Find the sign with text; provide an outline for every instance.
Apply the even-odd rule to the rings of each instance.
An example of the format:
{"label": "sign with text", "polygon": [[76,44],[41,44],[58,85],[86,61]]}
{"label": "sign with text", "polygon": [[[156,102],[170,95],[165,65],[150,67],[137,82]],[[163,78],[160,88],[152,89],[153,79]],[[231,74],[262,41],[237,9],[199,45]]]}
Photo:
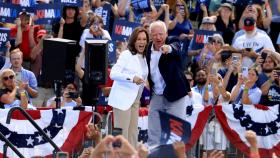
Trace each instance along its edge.
{"label": "sign with text", "polygon": [[112,39],[116,41],[127,41],[130,36],[132,33],[134,29],[135,28],[139,26],[142,26],[140,25],[142,24],[138,23],[129,22],[125,20],[115,20],[113,29],[112,34]]}
{"label": "sign with text", "polygon": [[153,9],[151,9],[151,5],[150,0],[131,0],[131,6],[132,6],[134,10],[142,12],[149,12]]}
{"label": "sign with text", "polygon": [[22,7],[33,7],[31,6],[35,5],[36,1],[34,0],[10,0],[10,4],[14,5],[18,5]]}
{"label": "sign with text", "polygon": [[35,9],[35,15],[39,18],[34,22],[37,24],[51,24],[59,21],[61,17],[61,7],[60,5],[48,4],[40,4],[42,5],[37,5]]}
{"label": "sign with text", "polygon": [[82,2],[84,1],[80,0],[54,0],[55,5],[56,4],[60,4],[66,6],[78,6],[78,7],[83,5]]}
{"label": "sign with text", "polygon": [[101,92],[100,91],[97,105],[101,105],[105,106],[108,105],[108,97],[104,96],[105,95]]}
{"label": "sign with text", "polygon": [[109,30],[110,22],[111,6],[112,8],[111,4],[106,3],[101,7],[99,7],[94,9],[94,13],[95,13],[101,17],[102,17],[103,21],[104,27],[105,30]]}
{"label": "sign with text", "polygon": [[0,52],[5,52],[6,50],[6,42],[9,41],[10,29],[6,28],[0,28]]}
{"label": "sign with text", "polygon": [[208,43],[208,38],[209,36],[213,36],[213,34],[220,34],[220,33],[215,31],[199,30],[195,30],[193,40],[191,43],[191,50],[196,50],[201,49],[203,48],[205,43]]}
{"label": "sign with text", "polygon": [[159,111],[160,120],[161,124],[161,144],[171,144],[177,141],[181,141],[185,143],[187,143],[189,140],[191,136],[191,124],[188,122],[184,120],[169,114],[161,111]]}
{"label": "sign with text", "polygon": [[21,7],[17,5],[7,4],[1,3],[0,8],[0,22],[13,23],[14,23],[15,19],[19,16],[18,15],[22,10],[22,8]]}
{"label": "sign with text", "polygon": [[112,66],[116,63],[116,42],[114,41],[109,41],[108,44],[108,63],[111,67]]}
{"label": "sign with text", "polygon": [[154,0],[154,2],[153,2],[155,7],[156,7],[158,11],[160,7],[162,7],[160,6],[166,2],[163,0]]}

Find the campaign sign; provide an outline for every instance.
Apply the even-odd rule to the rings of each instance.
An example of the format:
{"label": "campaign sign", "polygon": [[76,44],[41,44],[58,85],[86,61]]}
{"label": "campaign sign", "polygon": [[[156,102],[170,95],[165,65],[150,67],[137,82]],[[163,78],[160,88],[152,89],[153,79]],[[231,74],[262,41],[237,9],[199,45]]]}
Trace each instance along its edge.
{"label": "campaign sign", "polygon": [[154,0],[154,5],[157,9],[158,10],[160,9],[158,8],[162,7],[160,6],[166,2],[163,0]]}
{"label": "campaign sign", "polygon": [[54,0],[55,5],[56,4],[60,4],[66,6],[78,6],[79,7],[83,5],[82,1],[83,2],[82,0]]}
{"label": "campaign sign", "polygon": [[142,24],[138,23],[129,22],[125,20],[115,20],[113,29],[112,34],[112,39],[116,41],[125,41],[129,38],[132,33],[134,29],[135,28],[139,26],[142,26],[140,25]]}
{"label": "campaign sign", "polygon": [[203,48],[205,43],[208,43],[208,38],[209,36],[213,36],[213,34],[220,34],[220,33],[215,31],[199,30],[195,30],[194,33],[193,41],[191,43],[191,50],[196,50],[201,49]]}
{"label": "campaign sign", "polygon": [[110,22],[111,6],[112,8],[111,4],[106,3],[101,7],[99,7],[94,9],[94,14],[95,12],[97,16],[98,14],[101,18],[102,16],[104,27],[105,30],[109,30]]}
{"label": "campaign sign", "polygon": [[15,19],[19,16],[18,15],[22,8],[21,7],[16,5],[8,4],[1,3],[0,10],[0,22],[14,23]]}
{"label": "campaign sign", "polygon": [[184,120],[169,114],[161,111],[159,111],[160,120],[161,124],[161,144],[171,144],[177,141],[181,141],[185,143],[187,143],[189,140],[191,136],[191,124],[188,122]]}
{"label": "campaign sign", "polygon": [[61,7],[60,5],[48,4],[39,4],[41,5],[37,5],[34,12],[35,12],[35,15],[39,18],[34,22],[37,24],[51,24],[59,21],[61,17]]}
{"label": "campaign sign", "polygon": [[22,7],[33,7],[31,6],[35,5],[36,1],[34,0],[10,0],[10,4],[14,5],[18,5]]}
{"label": "campaign sign", "polygon": [[132,6],[134,10],[142,12],[150,12],[151,10],[151,5],[150,0],[131,0],[131,6]]}
{"label": "campaign sign", "polygon": [[101,92],[100,91],[97,105],[101,105],[105,106],[108,105],[108,97],[104,96],[105,95]]}
{"label": "campaign sign", "polygon": [[116,42],[114,41],[109,41],[108,44],[108,63],[111,67],[112,66],[116,63]]}
{"label": "campaign sign", "polygon": [[9,41],[10,29],[6,28],[0,28],[0,52],[5,52],[6,50],[6,42]]}

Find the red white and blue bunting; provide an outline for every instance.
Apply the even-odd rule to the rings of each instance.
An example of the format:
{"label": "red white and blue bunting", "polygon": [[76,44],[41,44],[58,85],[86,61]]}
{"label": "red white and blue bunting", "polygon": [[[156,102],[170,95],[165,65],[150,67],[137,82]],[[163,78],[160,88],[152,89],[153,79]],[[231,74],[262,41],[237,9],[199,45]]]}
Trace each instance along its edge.
{"label": "red white and blue bunting", "polygon": [[249,145],[245,138],[245,130],[251,130],[256,132],[259,150],[261,157],[271,156],[274,151],[278,155],[280,155],[280,124],[279,105],[275,105],[269,107],[261,105],[248,105],[228,104],[224,104],[220,106],[215,106],[215,110],[216,116],[221,124],[225,134],[231,143],[236,147],[243,153],[249,155],[250,151],[249,149]]}
{"label": "red white and blue bunting", "polygon": [[[90,112],[57,109],[55,110],[28,110],[27,112],[31,115],[34,120],[46,133],[61,149],[62,151],[69,152],[70,155],[74,151],[78,151],[83,139],[85,131],[86,133],[85,125],[88,124],[92,117],[92,113]],[[4,109],[0,113],[0,132],[1,132],[11,141],[19,151],[21,153],[26,157],[39,156],[52,157],[53,152],[54,148],[48,143],[44,139],[40,134],[31,124],[28,120],[27,120],[17,111],[13,112],[12,118],[10,124],[6,124],[6,120],[7,116],[9,110]],[[7,157],[17,157],[17,155],[8,147]],[[0,152],[3,151],[4,142],[0,141]],[[0,158],[4,156],[0,153]]]}

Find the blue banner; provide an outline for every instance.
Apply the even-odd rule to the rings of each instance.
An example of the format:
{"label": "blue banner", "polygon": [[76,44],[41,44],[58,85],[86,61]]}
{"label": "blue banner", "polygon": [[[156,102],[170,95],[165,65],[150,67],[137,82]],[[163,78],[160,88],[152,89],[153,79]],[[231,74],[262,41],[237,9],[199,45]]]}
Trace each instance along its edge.
{"label": "blue banner", "polygon": [[5,52],[6,50],[6,42],[9,41],[10,31],[10,29],[8,28],[0,28],[0,52]]}
{"label": "blue banner", "polygon": [[36,0],[10,0],[10,4],[15,5],[17,5],[23,7],[31,7],[36,4]]}
{"label": "blue banner", "polygon": [[50,24],[54,23],[59,22],[59,21],[61,17],[61,5],[47,4],[40,4],[42,5],[37,5],[35,9],[35,15],[39,18],[34,22],[37,24]]}
{"label": "blue banner", "polygon": [[19,6],[14,5],[10,4],[7,4],[1,3],[0,10],[0,21],[3,22],[10,23],[14,23],[15,19],[18,17],[19,11],[20,13],[22,8]]}
{"label": "blue banner", "polygon": [[214,34],[220,34],[220,32],[213,31],[201,30],[195,30],[194,32],[194,36],[192,41],[191,44],[191,50],[196,50],[201,49],[203,48],[205,43],[208,43],[208,37],[213,35]]}
{"label": "blue banner", "polygon": [[114,41],[109,41],[108,44],[108,63],[111,67],[112,66],[116,63],[116,42]]}
{"label": "blue banner", "polygon": [[165,1],[163,0],[154,0],[154,5],[158,11],[160,9],[161,5],[165,3]]}
{"label": "blue banner", "polygon": [[124,41],[128,40],[128,39],[132,33],[134,29],[135,28],[139,26],[142,26],[140,25],[142,24],[138,23],[129,22],[125,20],[115,20],[113,29],[112,34],[112,39],[116,41]]}
{"label": "blue banner", "polygon": [[150,12],[151,10],[151,5],[150,0],[131,0],[131,6],[132,6],[134,10],[141,12]]}
{"label": "blue banner", "polygon": [[83,1],[81,0],[54,0],[55,5],[56,4],[60,4],[66,6],[78,6],[79,7],[83,5]]}
{"label": "blue banner", "polygon": [[108,105],[108,97],[104,96],[105,95],[101,92],[100,91],[97,105],[101,105],[105,106]]}
{"label": "blue banner", "polygon": [[109,30],[110,22],[111,6],[112,8],[111,4],[105,3],[102,7],[96,8],[94,10],[95,13],[101,17],[102,17],[103,21],[104,27],[105,30]]}
{"label": "blue banner", "polygon": [[188,122],[179,118],[164,112],[160,111],[159,112],[160,119],[161,125],[161,131],[162,129],[161,138],[161,144],[171,144],[177,141],[181,141],[187,144],[191,136],[191,124]]}

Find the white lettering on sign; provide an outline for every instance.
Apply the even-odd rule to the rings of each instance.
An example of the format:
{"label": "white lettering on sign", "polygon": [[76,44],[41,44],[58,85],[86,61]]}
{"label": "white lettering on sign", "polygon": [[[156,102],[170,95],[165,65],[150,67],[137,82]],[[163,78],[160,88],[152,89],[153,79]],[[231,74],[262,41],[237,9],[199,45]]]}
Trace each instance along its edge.
{"label": "white lettering on sign", "polygon": [[71,3],[76,4],[77,2],[77,0],[61,0],[61,3]]}

